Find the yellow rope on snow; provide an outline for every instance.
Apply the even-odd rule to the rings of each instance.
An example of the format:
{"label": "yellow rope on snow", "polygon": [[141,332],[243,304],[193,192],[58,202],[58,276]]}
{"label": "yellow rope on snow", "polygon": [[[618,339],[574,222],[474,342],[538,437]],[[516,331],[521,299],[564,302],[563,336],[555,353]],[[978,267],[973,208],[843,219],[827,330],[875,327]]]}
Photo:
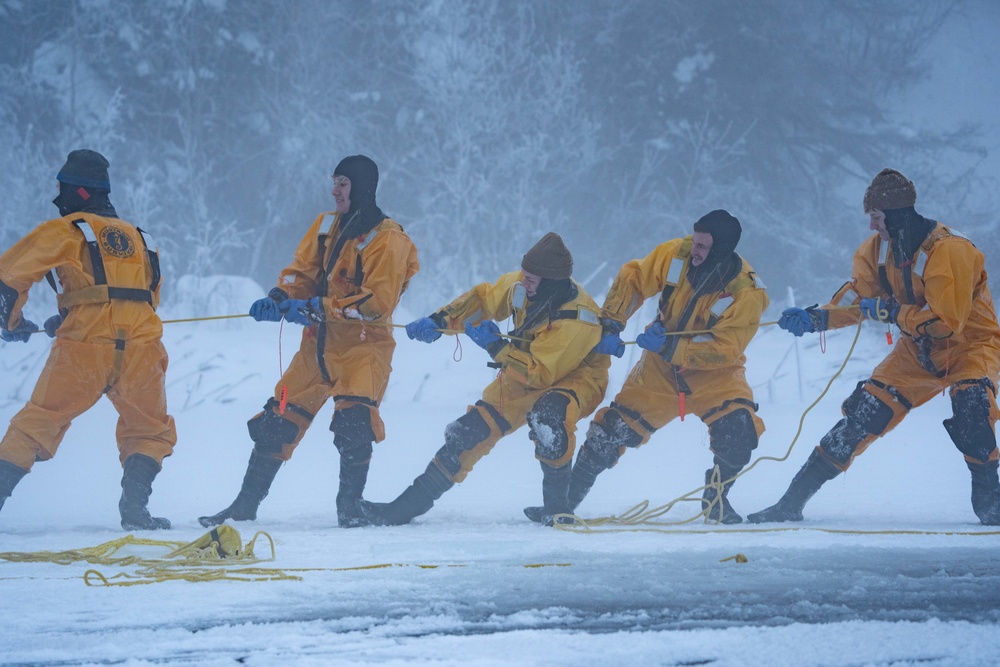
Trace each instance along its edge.
{"label": "yellow rope on snow", "polygon": [[[763,460],[780,462],[788,459],[801,433],[806,415],[822,400],[836,379],[843,371],[851,357],[859,339],[863,320],[858,323],[854,338],[843,362],[816,399],[805,409],[800,418],[797,430],[785,454],[781,457],[761,456],[756,459],[731,479],[721,480],[720,470],[716,466],[708,483],[686,493],[663,505],[649,509],[649,500],[644,500],[621,514],[591,519],[586,519],[570,514],[557,515],[557,517],[571,518],[574,523],[561,523],[557,521],[553,524],[559,529],[574,532],[595,532],[596,528],[608,526],[627,527],[643,524],[652,526],[667,527],[685,525],[704,517],[705,523],[710,523],[708,517],[714,506],[718,505],[720,519],[724,518],[721,500],[723,488],[751,470]],[[670,512],[680,502],[695,502],[702,503],[701,493],[708,488],[715,489],[715,497],[707,507],[703,507],[700,512],[687,519],[676,521],[657,521],[658,518]],[[778,529],[761,529],[753,532],[765,532]],[[600,532],[615,532],[612,530],[601,530]]]}
{"label": "yellow rope on snow", "polygon": [[[230,526],[224,525],[189,543],[135,537],[131,534],[91,547],[61,551],[19,552],[0,552],[0,559],[15,562],[47,562],[62,565],[84,562],[95,565],[139,568],[133,573],[122,573],[107,577],[97,570],[86,570],[84,580],[87,585],[120,586],[143,584],[176,579],[199,581],[224,579],[250,581],[265,579],[299,579],[280,570],[244,567],[237,569],[232,568],[275,560],[274,540],[265,531],[258,531],[246,545],[241,544],[239,533]],[[155,547],[171,549],[165,556],[116,555],[126,547]],[[267,538],[271,556],[262,559],[256,555],[254,548],[259,537]]]}

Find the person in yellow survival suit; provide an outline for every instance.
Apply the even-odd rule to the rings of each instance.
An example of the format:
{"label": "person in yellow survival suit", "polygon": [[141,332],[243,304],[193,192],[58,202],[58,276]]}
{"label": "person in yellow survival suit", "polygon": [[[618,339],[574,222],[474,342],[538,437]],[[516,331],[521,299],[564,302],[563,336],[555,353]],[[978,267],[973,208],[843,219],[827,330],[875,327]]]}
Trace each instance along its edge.
{"label": "person in yellow survival suit", "polygon": [[260,503],[267,494],[280,465],[289,459],[318,411],[331,396],[335,402],[331,428],[340,457],[339,491],[335,502],[340,527],[355,527],[367,524],[356,506],[366,484],[374,444],[386,437],[378,409],[388,383],[395,344],[391,328],[393,311],[419,266],[416,248],[401,226],[383,213],[377,204],[378,166],[365,155],[346,156],[334,170],[332,192],[337,210],[319,215],[299,245],[291,264],[280,273],[277,286],[251,306],[250,313],[257,321],[285,320],[305,326],[300,347],[262,411],[247,422],[254,445],[240,491],[232,504],[215,515],[198,518],[205,528],[230,520],[254,520]]}
{"label": "person in yellow survival suit", "polygon": [[[502,275],[496,282],[479,284],[434,314],[409,323],[406,330],[409,338],[431,343],[439,338],[442,330],[463,327],[468,336],[493,357],[489,366],[500,369],[500,374],[484,391],[481,399],[463,416],[446,426],[443,445],[426,468],[402,494],[389,503],[361,502],[361,509],[373,525],[402,525],[430,510],[436,500],[455,484],[463,481],[474,466],[503,437],[527,424],[543,474],[544,522],[551,526],[554,515],[568,512],[567,493],[575,442],[575,424],[598,407],[606,391],[610,358],[592,351],[601,335],[597,304],[572,277],[572,257],[559,235],[549,232],[522,257],[522,270]],[[512,316],[514,328],[505,339],[494,320],[504,320]]]}
{"label": "person in yellow survival suit", "polygon": [[165,375],[168,359],[161,342],[162,324],[155,311],[159,301],[160,273],[158,253],[148,234],[119,218],[110,201],[109,161],[93,150],[73,150],[57,176],[59,194],[53,202],[62,216],[42,223],[0,257],[0,326],[5,341],[26,341],[38,326],[22,317],[30,286],[45,277],[56,290],[59,313],[46,320],[44,329],[55,341],[28,403],[16,414],[0,444],[0,507],[36,461],[51,460],[73,420],[106,394],[118,412],[117,439],[123,471],[119,507],[123,529],[168,529],[168,519],[150,516],[147,506],[153,481],[177,442],[174,421],[166,412]]}
{"label": "person in yellow survival suit", "polygon": [[742,235],[740,221],[725,210],[713,210],[694,223],[693,235],[663,243],[644,258],[628,262],[620,270],[606,298],[602,311],[604,334],[596,351],[621,357],[625,347],[619,335],[627,321],[648,297],[659,294],[658,316],[635,341],[645,350],[611,404],[597,412],[574,464],[568,503],[573,511],[582,502],[600,473],[614,466],[627,449],[644,445],[656,430],[689,411],[699,416],[708,428],[715,465],[704,474],[708,485],[717,469],[722,492],[716,484],[705,489],[703,499],[709,519],[729,524],[743,521],[727,500],[733,479],[749,461],[764,427],[745,376],[745,349],[754,336],[769,301],[765,289],[750,265],[734,251]]}
{"label": "person in yellow survival suit", "polygon": [[897,326],[902,335],[888,355],[842,404],[843,418],[823,437],[776,504],[747,517],[752,523],[801,521],[804,506],[823,484],[843,472],[874,440],[890,431],[913,409],[948,388],[954,416],[944,421],[945,430],[964,457],[972,477],[972,507],[984,525],[1000,525],[1000,487],[995,426],[998,414],[996,396],[1000,357],[1000,330],[988,284],[984,254],[957,231],[915,212],[916,188],[901,172],[886,168],[875,177],[863,197],[863,207],[875,234],[865,240],[854,255],[852,277],[823,308],[786,308],[778,325],[796,335],[858,324],[862,317]]}

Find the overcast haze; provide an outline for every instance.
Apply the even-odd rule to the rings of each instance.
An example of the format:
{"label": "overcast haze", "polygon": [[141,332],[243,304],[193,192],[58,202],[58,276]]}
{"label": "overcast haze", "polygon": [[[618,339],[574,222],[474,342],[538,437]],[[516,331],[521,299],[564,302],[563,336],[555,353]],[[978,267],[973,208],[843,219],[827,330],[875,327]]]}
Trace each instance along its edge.
{"label": "overcast haze", "polygon": [[[329,175],[343,155],[366,153],[381,166],[380,205],[414,237],[422,266],[393,319],[405,324],[479,282],[517,268],[522,253],[548,230],[562,233],[575,257],[574,274],[599,302],[621,264],[680,234],[709,209],[727,208],[744,222],[740,250],[769,286],[772,321],[789,302],[820,303],[849,277],[851,253],[869,233],[860,198],[874,173],[891,165],[917,182],[917,210],[968,233],[985,253],[995,292],[1000,271],[1000,3],[991,1],[855,0],[446,1],[0,0],[0,249],[53,215],[54,177],[70,149],[93,148],[111,159],[112,200],[121,216],[155,235],[164,267],[162,317],[169,319],[242,313],[269,289],[316,214],[333,207]],[[21,562],[19,554],[86,547],[120,538],[115,412],[105,400],[75,421],[55,458],[33,467],[0,512],[0,596],[0,664],[537,665],[995,665],[1000,663],[1000,534],[978,524],[969,504],[969,473],[941,425],[952,409],[944,396],[919,409],[811,500],[799,531],[692,524],[680,531],[577,534],[541,528],[523,518],[521,507],[539,503],[541,475],[525,430],[508,437],[429,513],[406,527],[340,530],[333,510],[338,463],[325,406],[262,504],[258,521],[237,524],[245,542],[262,529],[278,542],[274,568],[302,580],[163,582],[132,587],[88,588],[82,576],[95,565]],[[150,510],[173,521],[173,531],[141,535],[185,542],[205,533],[196,518],[228,505],[239,487],[252,444],[245,429],[297,347],[298,327],[245,319],[165,325],[168,400],[180,440],[153,486]],[[760,465],[734,485],[730,498],[743,515],[772,504],[840,413],[840,403],[886,352],[884,327],[867,323],[843,373],[805,419],[791,452],[800,417],[848,355],[853,329],[801,340],[765,325],[747,350],[747,375],[767,428],[755,455],[789,459]],[[388,438],[376,446],[366,498],[387,501],[404,489],[440,446],[443,431],[496,375],[466,337],[425,347],[398,333],[393,375],[382,409]],[[622,513],[646,498],[656,507],[699,486],[711,458],[705,425],[692,418],[666,426],[599,480],[579,511],[589,519]],[[6,424],[28,397],[52,342],[39,334],[26,343],[0,343],[0,423]],[[24,315],[40,323],[56,311],[51,289],[35,288]],[[637,359],[635,346],[612,362],[608,403]],[[656,306],[649,301],[622,335],[631,342]],[[101,573],[137,575],[136,567],[99,565]],[[683,503],[667,519],[684,520],[696,505]]]}

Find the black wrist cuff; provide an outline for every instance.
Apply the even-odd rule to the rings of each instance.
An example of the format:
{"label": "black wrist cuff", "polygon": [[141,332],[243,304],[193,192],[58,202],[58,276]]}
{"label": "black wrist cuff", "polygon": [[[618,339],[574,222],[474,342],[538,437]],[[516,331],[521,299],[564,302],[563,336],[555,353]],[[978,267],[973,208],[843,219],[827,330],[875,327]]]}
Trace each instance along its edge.
{"label": "black wrist cuff", "polygon": [[486,348],[491,357],[495,359],[500,352],[504,349],[508,343],[508,341],[504,339],[500,339],[490,344]]}
{"label": "black wrist cuff", "polygon": [[434,313],[428,317],[434,322],[438,329],[446,329],[448,320],[447,314],[443,310]]}
{"label": "black wrist cuff", "polygon": [[278,287],[274,287],[269,291],[267,296],[273,300],[277,303],[280,303],[288,299],[289,297],[288,293]]}
{"label": "black wrist cuff", "polygon": [[600,322],[602,326],[602,335],[610,334],[620,334],[624,328],[624,324],[608,318],[601,318]]}

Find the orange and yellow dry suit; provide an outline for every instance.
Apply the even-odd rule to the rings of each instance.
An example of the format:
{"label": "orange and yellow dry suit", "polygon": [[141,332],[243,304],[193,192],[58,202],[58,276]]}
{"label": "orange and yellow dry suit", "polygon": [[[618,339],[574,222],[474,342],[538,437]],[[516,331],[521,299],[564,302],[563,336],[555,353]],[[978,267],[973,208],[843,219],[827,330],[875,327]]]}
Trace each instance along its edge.
{"label": "orange and yellow dry suit", "polygon": [[843,405],[844,420],[824,437],[818,450],[843,471],[870,443],[896,426],[911,409],[925,403],[948,387],[956,415],[944,423],[949,433],[969,463],[984,463],[999,458],[993,429],[998,416],[996,389],[1000,365],[1000,330],[984,267],[985,257],[966,237],[937,222],[911,261],[896,263],[890,243],[874,233],[855,253],[851,280],[839,289],[829,304],[823,306],[827,329],[856,325],[863,316],[858,308],[842,308],[860,303],[861,298],[892,298],[901,305],[895,320],[902,335],[890,352]]}
{"label": "orange and yellow dry suit", "polygon": [[343,215],[325,212],[317,218],[295,251],[293,262],[280,273],[277,289],[295,300],[322,296],[325,321],[304,329],[300,348],[279,381],[264,411],[250,420],[250,432],[258,450],[287,461],[320,408],[332,396],[336,406],[331,431],[338,429],[338,416],[349,408],[368,409],[367,422],[377,443],[386,437],[378,409],[387,387],[395,343],[391,326],[393,310],[419,267],[416,248],[399,224],[387,217],[361,237],[339,238]]}
{"label": "orange and yellow dry suit", "polygon": [[[502,275],[496,282],[479,284],[438,312],[448,329],[463,329],[466,323],[477,324],[484,320],[500,321],[512,318],[512,340],[497,353],[491,366],[500,368],[499,376],[484,390],[481,400],[469,408],[469,413],[447,427],[445,443],[433,460],[452,482],[462,482],[479,459],[486,455],[502,437],[515,431],[529,421],[530,413],[539,416],[530,436],[536,446],[536,459],[557,469],[571,462],[575,449],[576,422],[592,413],[602,401],[607,387],[610,357],[592,352],[601,336],[597,304],[575,281],[568,300],[525,325],[532,306],[521,284],[522,271]],[[560,437],[553,438],[542,431],[560,430]],[[551,415],[558,415],[556,424],[549,421]]]}
{"label": "orange and yellow dry suit", "polygon": [[164,377],[169,359],[161,342],[162,324],[155,311],[159,301],[160,275],[158,254],[149,236],[128,222],[91,213],[76,213],[42,223],[0,257],[0,317],[8,330],[19,324],[30,286],[47,276],[58,292],[58,307],[64,319],[29,402],[14,417],[0,445],[0,458],[28,471],[35,461],[50,459],[54,455],[73,419],[95,404],[105,393],[120,415],[116,431],[121,462],[136,452],[160,462],[173,451],[176,440],[175,422],[167,413]]}
{"label": "orange and yellow dry suit", "polygon": [[[668,337],[667,356],[645,350],[612,403],[597,413],[585,446],[603,449],[597,456],[606,468],[614,465],[626,449],[646,443],[654,432],[685,412],[696,414],[710,428],[712,452],[737,471],[745,465],[765,428],[745,376],[745,350],[759,327],[760,319],[769,302],[766,291],[750,265],[741,257],[739,270],[722,290],[697,295],[688,279],[692,236],[661,243],[646,258],[629,261],[622,267],[605,300],[602,317],[621,328],[647,298],[660,294],[658,317],[668,333],[682,334]],[[732,436],[716,437],[714,425],[728,415],[733,415]]]}

